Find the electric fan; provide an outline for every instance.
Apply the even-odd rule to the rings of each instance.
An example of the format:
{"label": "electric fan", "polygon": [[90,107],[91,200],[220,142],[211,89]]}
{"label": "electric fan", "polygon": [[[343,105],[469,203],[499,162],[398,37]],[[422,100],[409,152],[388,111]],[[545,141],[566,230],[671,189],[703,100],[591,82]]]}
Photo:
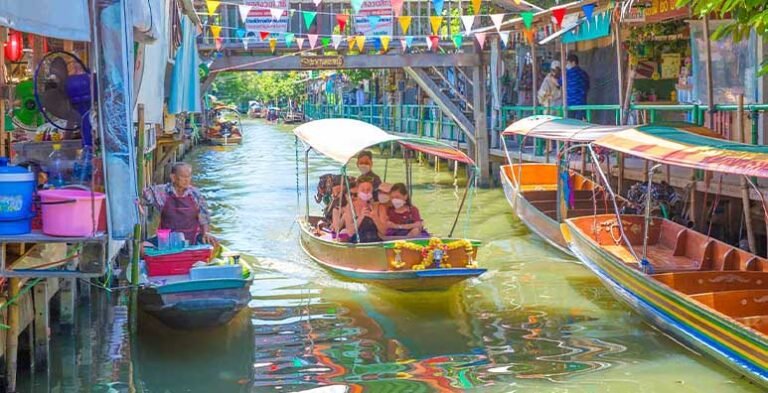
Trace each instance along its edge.
{"label": "electric fan", "polygon": [[20,107],[13,110],[12,122],[16,128],[27,131],[34,131],[39,126],[45,122],[39,110],[35,99],[34,90],[34,84],[32,80],[26,80],[21,82],[16,86],[15,95],[21,102]]}
{"label": "electric fan", "polygon": [[[89,70],[79,58],[71,53],[63,51],[54,51],[45,55],[37,66],[34,75],[34,96],[38,107],[45,120],[61,130],[68,131],[80,130],[83,147],[92,147],[90,112],[92,103],[91,90],[91,75]],[[57,119],[62,121],[66,125],[61,125]]]}

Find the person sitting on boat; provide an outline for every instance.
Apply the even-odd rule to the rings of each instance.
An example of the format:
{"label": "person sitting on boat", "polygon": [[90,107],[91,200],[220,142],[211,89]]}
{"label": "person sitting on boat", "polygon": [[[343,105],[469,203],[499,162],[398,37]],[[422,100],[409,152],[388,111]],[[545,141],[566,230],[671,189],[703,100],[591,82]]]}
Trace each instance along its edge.
{"label": "person sitting on boat", "polygon": [[373,156],[371,151],[365,150],[358,154],[357,161],[357,166],[362,176],[367,176],[373,178],[373,183],[374,197],[376,197],[378,188],[382,182],[380,177],[372,171],[373,161]]}
{"label": "person sitting on boat", "polygon": [[[380,219],[374,201],[373,193],[374,189],[373,184],[374,179],[369,176],[363,176],[357,179],[357,196],[353,198],[352,205],[342,209],[341,217],[343,228],[344,233],[351,238],[353,242],[364,243],[381,241],[380,233],[384,231],[385,227],[384,223]],[[354,208],[354,217],[352,214],[352,208]]]}
{"label": "person sitting on boat", "polygon": [[183,232],[186,240],[191,244],[205,243],[215,244],[217,240],[209,234],[210,216],[210,211],[204,198],[200,191],[192,185],[192,168],[188,163],[178,162],[171,167],[170,183],[150,186],[144,189],[142,195],[143,204],[154,207],[160,214],[160,221],[159,228],[168,229],[179,232]]}
{"label": "person sitting on boat", "polygon": [[392,206],[387,209],[387,214],[386,233],[387,237],[424,237],[428,236],[423,227],[423,221],[417,207],[413,205],[404,183],[396,183],[391,187],[390,196]]}
{"label": "person sitting on boat", "polygon": [[[392,184],[384,182],[382,182],[377,190],[377,203],[375,204],[376,212],[380,219],[380,222],[385,223],[389,220],[387,218],[387,213],[388,209],[392,206],[390,194],[392,188]],[[386,233],[386,225],[382,234],[385,235]]]}

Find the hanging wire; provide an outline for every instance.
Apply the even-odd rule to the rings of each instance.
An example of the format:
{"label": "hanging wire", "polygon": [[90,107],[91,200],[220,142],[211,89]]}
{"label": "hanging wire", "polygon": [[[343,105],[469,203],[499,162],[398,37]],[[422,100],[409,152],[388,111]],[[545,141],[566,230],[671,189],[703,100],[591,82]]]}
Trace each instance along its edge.
{"label": "hanging wire", "polygon": [[463,228],[463,237],[467,237],[469,230],[471,216],[472,204],[474,197],[477,191],[476,186],[477,182],[477,178],[479,175],[479,170],[476,166],[471,166],[471,180],[469,185],[469,189],[466,214],[465,221]]}

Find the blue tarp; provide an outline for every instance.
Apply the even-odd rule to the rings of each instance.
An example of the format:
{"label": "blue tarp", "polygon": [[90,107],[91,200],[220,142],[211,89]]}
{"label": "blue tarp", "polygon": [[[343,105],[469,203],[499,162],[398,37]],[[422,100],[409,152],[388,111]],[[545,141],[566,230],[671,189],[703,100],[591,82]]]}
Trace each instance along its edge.
{"label": "blue tarp", "polygon": [[184,112],[197,113],[201,112],[201,106],[200,99],[201,95],[200,88],[200,78],[198,70],[200,62],[198,53],[196,37],[197,33],[195,25],[189,17],[184,16],[182,22],[182,33],[183,37],[181,45],[177,51],[172,74],[170,94],[168,106],[168,113],[175,114]]}
{"label": "blue tarp", "polygon": [[562,40],[563,43],[571,43],[583,41],[587,41],[608,36],[610,34],[611,16],[611,12],[609,11],[594,14],[591,19],[583,21],[579,26],[563,35]]}
{"label": "blue tarp", "polygon": [[90,41],[90,24],[88,0],[5,0],[0,2],[0,26],[6,26],[12,29],[44,36],[75,41]]}

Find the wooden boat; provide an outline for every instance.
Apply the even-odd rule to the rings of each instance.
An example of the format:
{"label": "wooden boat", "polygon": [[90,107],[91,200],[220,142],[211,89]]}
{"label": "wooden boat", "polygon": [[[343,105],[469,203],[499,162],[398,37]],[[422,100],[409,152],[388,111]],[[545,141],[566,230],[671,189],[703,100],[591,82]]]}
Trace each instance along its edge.
{"label": "wooden boat", "polygon": [[[234,254],[223,251],[219,251],[221,257],[233,259],[232,263],[241,266],[240,274],[228,272],[204,272],[200,278],[192,278],[191,274],[186,274],[148,277],[150,279],[139,288],[138,300],[142,309],[173,329],[192,329],[209,328],[226,324],[246,306],[251,299],[249,288],[252,281],[252,272],[244,261]],[[205,267],[197,269],[210,269]]]}
{"label": "wooden boat", "polygon": [[[317,228],[319,217],[309,216],[309,203],[307,199],[307,214],[300,219],[301,233],[300,240],[302,249],[311,259],[327,269],[349,279],[386,286],[398,290],[442,290],[469,278],[481,275],[487,270],[477,267],[477,250],[480,245],[478,241],[454,238],[450,236],[419,239],[408,239],[384,241],[371,243],[352,243],[340,242],[329,233]],[[359,152],[371,146],[392,142],[398,143],[405,148],[471,165],[473,161],[462,152],[450,146],[428,139],[400,137],[386,133],[377,127],[361,121],[348,119],[323,119],[304,124],[294,130],[295,135],[313,150],[344,165]],[[470,177],[468,189],[474,184],[474,177]]]}
{"label": "wooden boat", "polygon": [[[502,185],[507,199],[514,212],[531,231],[562,252],[571,254],[560,230],[561,220],[566,217],[576,217],[595,214],[595,198],[602,199],[606,196],[603,191],[596,187],[593,181],[572,170],[568,172],[569,186],[567,190],[568,203],[566,205],[558,163],[522,163],[521,158],[518,163],[512,163],[512,158],[507,155],[509,164],[501,166]],[[621,129],[617,127],[596,126],[582,121],[542,115],[525,118],[512,124],[502,134],[502,138],[512,136],[533,137],[565,143],[588,143],[599,137]],[[597,205],[598,212],[608,212],[608,203]]]}
{"label": "wooden boat", "polygon": [[[570,248],[579,259],[594,272],[616,297],[650,320],[653,324],[696,351],[708,355],[768,389],[768,260],[724,243],[665,219],[628,215],[606,215],[566,219],[562,229]],[[643,126],[598,139],[593,143],[606,148],[664,164],[703,170],[721,171],[736,175],[768,177],[768,148],[723,141],[665,127]]]}
{"label": "wooden boat", "polygon": [[205,133],[205,137],[209,144],[220,146],[229,146],[242,144],[243,140],[242,126],[240,113],[236,108],[221,105],[212,108],[209,114],[209,125]]}
{"label": "wooden boat", "polygon": [[304,115],[302,112],[289,110],[285,114],[283,118],[283,119],[284,124],[293,124],[300,123],[304,122]]}

